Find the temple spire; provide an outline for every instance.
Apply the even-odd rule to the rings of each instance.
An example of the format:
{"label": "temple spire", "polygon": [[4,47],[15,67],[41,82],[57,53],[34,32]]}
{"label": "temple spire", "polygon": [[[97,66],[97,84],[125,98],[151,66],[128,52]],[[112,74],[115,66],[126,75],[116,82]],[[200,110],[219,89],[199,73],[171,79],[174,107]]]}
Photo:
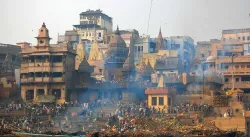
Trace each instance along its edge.
{"label": "temple spire", "polygon": [[116,35],[120,35],[119,28],[118,24],[117,26],[117,30],[115,32]]}
{"label": "temple spire", "polygon": [[159,32],[158,37],[156,43],[156,52],[157,52],[162,49],[164,49],[164,43],[161,30],[161,26]]}

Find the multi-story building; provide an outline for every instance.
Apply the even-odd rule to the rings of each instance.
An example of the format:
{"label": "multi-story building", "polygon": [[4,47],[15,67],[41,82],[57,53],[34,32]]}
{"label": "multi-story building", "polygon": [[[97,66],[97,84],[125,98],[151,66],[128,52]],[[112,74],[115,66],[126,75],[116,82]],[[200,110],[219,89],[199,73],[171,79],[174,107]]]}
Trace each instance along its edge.
{"label": "multi-story building", "polygon": [[168,41],[167,42],[166,48],[170,50],[177,50],[178,52],[178,56],[182,62],[183,67],[185,72],[189,72],[191,67],[193,58],[195,54],[194,44],[194,40],[191,37],[187,36],[171,36],[168,38],[163,38]]}
{"label": "multi-story building", "polygon": [[135,47],[134,54],[135,65],[138,65],[144,53],[152,53],[154,52],[156,47],[156,43],[155,39],[150,38],[149,36],[144,35],[139,37],[141,38],[137,40],[136,40],[134,44]]}
{"label": "multi-story building", "polygon": [[205,61],[210,55],[211,57],[212,48],[211,50],[212,45],[211,47],[211,42],[209,41],[199,41],[198,43],[197,41],[197,46],[195,46],[195,57],[200,61]]}
{"label": "multi-story building", "polygon": [[3,97],[8,98],[11,96],[16,94],[17,92],[17,86],[19,83],[18,79],[20,76],[18,72],[18,71],[20,68],[20,64],[21,62],[20,57],[20,53],[21,49],[19,46],[8,44],[4,44],[0,43],[0,95],[1,99]]}
{"label": "multi-story building", "polygon": [[26,48],[22,48],[21,56],[22,60],[21,67],[21,95],[22,99],[26,101],[43,102],[65,102],[68,98],[69,93],[72,88],[74,83],[73,80],[72,75],[75,70],[75,54],[73,49],[66,43],[62,43],[58,45],[51,45],[50,42],[49,31],[44,23],[39,30],[37,38],[36,36],[37,42],[37,46],[31,46]]}
{"label": "multi-story building", "polygon": [[80,40],[83,41],[88,41],[93,42],[95,38],[96,38],[98,42],[103,42],[107,41],[107,35],[111,34],[112,33],[113,25],[112,18],[105,14],[100,10],[101,9],[95,11],[93,10],[87,10],[86,12],[82,12],[80,15],[80,24],[76,25],[72,25],[74,26],[74,28],[80,36]]}
{"label": "multi-story building", "polygon": [[230,39],[237,39],[243,42],[244,44],[244,55],[250,55],[250,28],[245,28],[243,29],[235,29],[223,30],[222,33],[222,38],[223,40]]}
{"label": "multi-story building", "polygon": [[2,75],[6,76],[7,75],[13,75],[15,70],[20,68],[20,55],[21,49],[20,47],[15,45],[7,44],[0,43],[0,76]]}
{"label": "multi-story building", "polygon": [[212,51],[211,55],[213,56],[216,61],[216,65],[215,67],[217,72],[220,73],[224,75],[224,80],[225,84],[222,88],[226,89],[230,89],[235,88],[233,89],[239,88],[246,92],[250,91],[249,81],[250,83],[250,56],[248,56],[244,55],[244,43],[242,40],[231,38],[231,39],[225,36],[225,39],[219,40],[209,40],[211,41]]}

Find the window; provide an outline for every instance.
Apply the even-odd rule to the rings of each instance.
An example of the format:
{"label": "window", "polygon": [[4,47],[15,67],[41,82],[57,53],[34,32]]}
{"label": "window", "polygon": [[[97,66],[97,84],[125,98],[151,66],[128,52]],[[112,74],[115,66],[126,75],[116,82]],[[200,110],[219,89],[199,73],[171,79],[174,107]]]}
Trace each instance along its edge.
{"label": "window", "polygon": [[250,65],[247,65],[247,68],[250,68]]}
{"label": "window", "polygon": [[172,106],[172,100],[169,96],[168,99],[168,106]]}
{"label": "window", "polygon": [[225,66],[225,69],[228,69],[229,67],[230,66]]}
{"label": "window", "polygon": [[245,68],[245,65],[241,65],[241,68]]}
{"label": "window", "polygon": [[245,36],[244,37],[243,35],[242,40],[245,40]]}
{"label": "window", "polygon": [[38,95],[44,95],[44,89],[38,89],[37,92]]}
{"label": "window", "polygon": [[237,38],[240,40],[240,37]]}
{"label": "window", "polygon": [[41,72],[37,72],[36,75],[36,77],[42,77],[42,73]]}
{"label": "window", "polygon": [[52,95],[54,95],[56,99],[60,99],[61,97],[61,89],[52,89]]}
{"label": "window", "polygon": [[53,74],[52,72],[52,77],[62,77],[62,72],[54,72]]}
{"label": "window", "polygon": [[164,105],[164,97],[159,97],[159,105]]}
{"label": "window", "polygon": [[28,77],[34,78],[32,77],[34,77],[34,73],[32,72],[30,73],[28,73]]}
{"label": "window", "polygon": [[58,62],[62,62],[62,56],[52,56],[52,62],[56,62],[54,63]]}
{"label": "window", "polygon": [[250,36],[247,36],[247,40],[250,40]]}
{"label": "window", "polygon": [[99,73],[102,73],[102,69],[99,69]]}
{"label": "window", "polygon": [[157,105],[157,97],[152,97],[152,105]]}
{"label": "window", "polygon": [[236,78],[236,82],[239,82],[239,78]]}
{"label": "window", "polygon": [[236,65],[235,68],[239,68],[239,65]]}
{"label": "window", "polygon": [[226,84],[229,80],[228,78],[225,78],[225,79]]}
{"label": "window", "polygon": [[99,37],[101,37],[101,33],[99,31],[98,36]]}

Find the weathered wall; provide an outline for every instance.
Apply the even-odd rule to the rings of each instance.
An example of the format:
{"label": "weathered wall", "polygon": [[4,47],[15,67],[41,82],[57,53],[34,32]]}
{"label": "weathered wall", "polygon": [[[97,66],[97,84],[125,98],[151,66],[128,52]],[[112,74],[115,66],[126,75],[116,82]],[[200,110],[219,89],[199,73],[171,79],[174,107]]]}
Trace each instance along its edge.
{"label": "weathered wall", "polygon": [[[213,98],[211,96],[198,94],[191,94],[187,95],[177,95],[176,98],[176,104],[178,104],[182,103],[186,101],[188,101],[192,103],[195,103],[195,101],[198,105],[199,103],[208,104],[212,104]],[[202,99],[200,98],[203,97]]]}
{"label": "weathered wall", "polygon": [[217,117],[215,120],[215,126],[222,130],[233,130],[237,129],[237,131],[240,131],[245,132],[246,130],[246,121],[245,117],[231,117],[233,118],[228,117],[224,118],[225,117],[220,118],[222,117]]}

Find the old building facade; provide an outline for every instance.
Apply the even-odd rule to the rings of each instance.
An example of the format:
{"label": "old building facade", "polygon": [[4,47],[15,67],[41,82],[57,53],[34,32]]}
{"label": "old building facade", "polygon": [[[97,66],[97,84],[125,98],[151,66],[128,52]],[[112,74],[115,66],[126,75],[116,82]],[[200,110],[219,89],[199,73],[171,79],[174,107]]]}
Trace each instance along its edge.
{"label": "old building facade", "polygon": [[80,36],[80,41],[84,41],[82,42],[88,41],[92,42],[96,37],[97,39],[97,41],[106,43],[104,42],[108,39],[107,38],[106,36],[112,33],[113,25],[112,18],[105,14],[99,9],[100,10],[88,10],[80,14],[80,24],[76,25],[74,25],[73,24],[74,28]]}
{"label": "old building facade", "polygon": [[73,50],[66,44],[68,43],[63,43],[59,45],[51,45],[50,42],[49,31],[46,26],[44,22],[42,26],[39,30],[37,38],[36,36],[37,41],[37,45],[28,47],[22,49],[21,56],[22,60],[21,67],[21,95],[22,99],[26,101],[37,102],[55,102],[62,103],[67,100],[67,96],[69,92],[73,87],[73,79],[72,75],[75,69],[75,54]]}

